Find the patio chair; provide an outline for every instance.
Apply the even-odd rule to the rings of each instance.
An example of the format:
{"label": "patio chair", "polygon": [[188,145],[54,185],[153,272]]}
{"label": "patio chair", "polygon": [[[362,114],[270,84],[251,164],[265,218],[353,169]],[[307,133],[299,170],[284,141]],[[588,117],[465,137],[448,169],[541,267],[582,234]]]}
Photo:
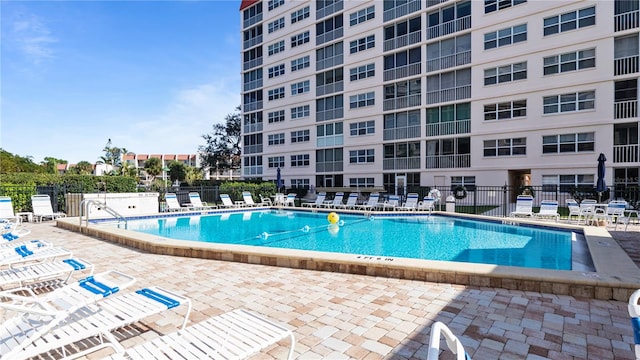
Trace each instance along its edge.
{"label": "patio chair", "polygon": [[184,357],[196,359],[245,359],[278,342],[287,338],[291,339],[287,359],[293,359],[295,344],[295,338],[291,330],[258,315],[241,309],[237,309],[208,319],[196,324],[188,326],[183,330],[162,336],[127,349],[119,347],[118,354],[111,356],[111,359],[173,358],[177,354],[189,354]]}
{"label": "patio chair", "polygon": [[445,343],[449,349],[455,356],[455,360],[471,360],[470,356],[466,352],[461,342],[445,324],[439,321],[432,324],[427,356],[427,360],[438,360],[440,357],[440,348],[441,336],[444,336]]}
{"label": "patio chair", "polygon": [[19,216],[15,215],[12,202],[11,197],[5,196],[0,196],[0,225],[3,232],[8,232],[15,231],[21,222],[21,218]]}
{"label": "patio chair", "polygon": [[539,213],[534,213],[534,217],[538,219],[555,219],[555,222],[558,222],[560,216],[558,212],[558,201],[552,200],[543,200],[540,205]]}
{"label": "patio chair", "polygon": [[68,258],[72,256],[71,251],[60,247],[51,246],[38,242],[30,242],[12,248],[0,250],[0,266],[4,266],[13,267],[32,262],[36,262],[53,261],[59,258]]}
{"label": "patio chair", "polygon": [[327,208],[332,208],[343,204],[343,200],[344,194],[343,192],[337,192],[334,197],[333,200],[328,200],[330,201],[325,200],[322,205],[322,207]]}
{"label": "patio chair", "polygon": [[183,204],[182,206],[187,208],[191,210],[206,210],[217,209],[217,205],[210,205],[207,203],[202,201],[198,192],[189,192],[189,199],[190,203],[188,204]]}
{"label": "patio chair", "polygon": [[347,199],[347,203],[345,204],[335,205],[334,208],[339,208],[350,209],[354,208],[356,204],[359,197],[359,194],[355,192],[351,192],[353,193],[350,193]]}
{"label": "patio chair", "polygon": [[577,201],[573,199],[566,199],[565,201],[568,208],[569,212],[567,219],[568,222],[571,222],[572,217],[576,216],[576,221],[579,221],[581,213],[580,208],[580,207]]}
{"label": "patio chair", "polygon": [[314,202],[304,203],[302,203],[302,207],[319,207],[324,203],[326,196],[326,192],[321,192],[319,193],[318,193],[316,198]]}
{"label": "patio chair", "polygon": [[258,205],[265,206],[273,206],[273,203],[269,197],[263,197],[261,193],[260,195],[261,203]]}
{"label": "patio chair", "polygon": [[581,220],[583,220],[585,225],[586,225],[592,222],[595,213],[597,201],[593,199],[585,199],[580,202],[580,213],[577,224],[579,225]]}
{"label": "patio chair", "polygon": [[636,290],[629,298],[628,307],[628,312],[631,318],[631,322],[635,346],[634,347],[635,356],[637,360],[640,360],[640,306],[639,302],[640,298],[640,290]]}
{"label": "patio chair", "polygon": [[222,203],[221,207],[226,208],[236,208],[240,207],[240,204],[236,203],[234,203],[228,194],[221,194],[219,195],[222,202]]}
{"label": "patio chair", "polygon": [[625,211],[627,206],[627,202],[623,200],[611,200],[607,205],[605,209],[600,208],[596,208],[593,215],[593,221],[597,223],[600,221],[605,221],[609,224],[617,223],[619,220],[623,222],[625,215]]}
{"label": "patio chair", "polygon": [[394,210],[399,206],[400,198],[398,195],[390,195],[388,199],[382,205],[382,210],[388,210],[386,209]]}
{"label": "patio chair", "polygon": [[32,195],[31,199],[34,219],[39,222],[46,218],[50,218],[52,220],[63,217],[66,217],[66,214],[59,212],[54,212],[52,207],[51,200],[49,195]]}
{"label": "patio chair", "polygon": [[9,232],[2,233],[2,235],[0,238],[0,246],[5,245],[10,243],[15,244],[22,242],[19,240],[24,240],[23,237],[31,233],[31,230],[22,228],[17,228]]}
{"label": "patio chair", "polygon": [[254,207],[258,205],[254,202],[254,201],[250,192],[246,191],[242,192],[242,193],[244,204],[244,205],[250,207]]}
{"label": "patio chair", "polygon": [[191,300],[161,287],[149,287],[132,292],[109,295],[86,303],[70,301],[69,306],[61,307],[58,303],[42,302],[37,296],[23,297],[16,296],[11,299],[25,304],[12,304],[0,303],[1,306],[13,311],[17,314],[5,321],[0,332],[0,357],[11,359],[26,359],[54,350],[59,351],[63,357],[67,356],[68,345],[90,338],[95,340],[83,342],[83,349],[71,355],[74,359],[102,348],[118,346],[112,341],[117,341],[113,335],[103,336],[102,335],[153,316],[162,314],[164,311],[182,306],[186,307],[184,318],[180,329],[184,329],[191,309]]}
{"label": "patio chair", "polygon": [[182,206],[179,202],[175,193],[166,193],[165,196],[166,207],[166,211],[170,212],[181,211],[186,211],[190,209],[186,206]]}
{"label": "patio chair", "polygon": [[510,217],[533,217],[533,209],[532,211],[533,203],[533,197],[529,195],[517,195],[516,206],[516,210],[510,213]]}
{"label": "patio chair", "polygon": [[380,194],[378,193],[370,193],[369,197],[365,203],[360,205],[356,205],[355,208],[357,209],[368,210],[372,210],[376,209],[382,205],[379,202]]}
{"label": "patio chair", "polygon": [[425,196],[422,201],[418,203],[417,210],[420,211],[427,211],[431,213],[434,210],[435,204],[436,199],[432,197],[426,196]]}
{"label": "patio chair", "polygon": [[[23,287],[28,284],[42,283],[46,281],[66,284],[75,273],[87,273],[89,276],[93,274],[94,268],[93,264],[83,259],[75,259],[71,258],[58,261],[54,261],[34,264],[15,268],[0,270],[0,289],[5,290],[16,287]],[[39,286],[31,285],[32,288]]]}
{"label": "patio chair", "polygon": [[407,211],[413,211],[417,209],[419,196],[417,193],[407,193],[407,198],[405,202],[402,206],[397,207],[397,209]]}
{"label": "patio chair", "polygon": [[296,206],[295,203],[296,194],[294,193],[289,193],[285,199],[284,201],[284,205],[286,206],[290,206],[294,207]]}

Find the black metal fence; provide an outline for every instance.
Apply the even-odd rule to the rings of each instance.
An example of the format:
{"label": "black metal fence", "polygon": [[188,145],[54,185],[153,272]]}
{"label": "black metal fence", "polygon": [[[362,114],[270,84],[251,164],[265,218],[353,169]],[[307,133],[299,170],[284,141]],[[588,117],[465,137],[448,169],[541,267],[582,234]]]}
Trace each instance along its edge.
{"label": "black metal fence", "polygon": [[[622,199],[627,201],[632,208],[639,209],[640,205],[640,189],[636,187],[628,187],[622,188],[613,186],[603,193],[597,193],[593,188],[583,188],[552,186],[542,186],[514,187],[504,186],[470,186],[464,187],[452,186],[391,188],[381,194],[383,200],[390,194],[400,194],[404,198],[407,193],[418,193],[421,198],[427,195],[434,189],[438,190],[440,197],[439,206],[444,209],[447,198],[455,201],[456,211],[475,214],[482,214],[496,216],[508,216],[518,195],[525,193],[534,195],[534,207],[538,206],[542,200],[557,200],[562,208],[567,199],[575,199],[579,201],[588,198],[594,199],[604,203],[614,199]],[[48,194],[52,200],[52,205],[55,211],[66,211],[66,194],[73,193],[83,193],[77,189],[67,186],[34,186],[30,185],[12,186],[0,186],[0,196],[11,196],[15,212],[32,211],[31,196],[37,194]],[[167,191],[176,193],[178,200],[181,204],[189,202],[188,192],[198,192],[202,200],[209,203],[219,203],[220,190],[218,186],[198,186],[186,187],[171,187]],[[296,192],[298,198],[302,198],[307,191],[304,189],[289,189],[285,193]],[[362,198],[366,198],[369,192],[366,188],[354,188],[354,191],[362,194]],[[160,190],[160,201],[164,199],[165,190]],[[334,195],[330,193],[329,198]]]}

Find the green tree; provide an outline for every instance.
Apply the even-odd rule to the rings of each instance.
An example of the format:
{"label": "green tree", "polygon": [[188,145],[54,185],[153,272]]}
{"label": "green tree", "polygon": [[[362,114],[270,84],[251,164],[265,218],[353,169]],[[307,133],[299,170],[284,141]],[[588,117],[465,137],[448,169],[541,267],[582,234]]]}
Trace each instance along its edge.
{"label": "green tree", "polygon": [[192,185],[195,181],[204,179],[203,178],[203,174],[202,170],[196,167],[190,166],[186,166],[186,174],[185,181],[190,185]]}
{"label": "green tree", "polygon": [[144,169],[147,174],[148,175],[152,177],[151,181],[152,180],[163,172],[163,168],[161,160],[157,158],[150,158],[146,160],[144,165]]}
{"label": "green tree", "polygon": [[115,175],[120,174],[120,170],[122,166],[122,156],[128,152],[126,148],[121,148],[112,146],[112,142],[110,137],[103,150],[104,156],[100,156],[100,163],[111,165],[113,168],[110,175]]}
{"label": "green tree", "polygon": [[186,173],[185,164],[181,162],[177,161],[171,161],[168,166],[170,179],[172,183],[176,181],[176,180],[180,181],[184,181],[186,177]]}
{"label": "green tree", "polygon": [[76,166],[70,169],[70,172],[74,174],[83,175],[89,175],[93,173],[93,165],[87,161],[81,161],[76,164]]}
{"label": "green tree", "polygon": [[240,106],[237,106],[236,112],[226,115],[224,123],[218,123],[213,125],[213,133],[201,135],[206,142],[206,145],[202,145],[198,147],[203,163],[203,167],[208,166],[217,170],[238,169],[240,166],[241,156],[241,150],[240,146],[241,140],[241,121]]}
{"label": "green tree", "polygon": [[16,173],[20,172],[31,173],[44,173],[45,171],[44,167],[33,162],[33,160],[31,156],[24,157],[17,155],[11,153],[0,148],[0,173]]}
{"label": "green tree", "polygon": [[45,157],[41,164],[47,173],[55,174],[58,173],[57,170],[57,165],[60,164],[66,164],[69,162],[68,161],[51,157]]}

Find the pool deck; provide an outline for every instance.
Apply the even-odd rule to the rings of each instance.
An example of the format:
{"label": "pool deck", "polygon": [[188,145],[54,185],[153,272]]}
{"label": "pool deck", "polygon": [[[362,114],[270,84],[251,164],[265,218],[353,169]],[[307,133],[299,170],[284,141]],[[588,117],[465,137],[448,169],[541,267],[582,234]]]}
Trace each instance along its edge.
{"label": "pool deck", "polygon": [[[154,254],[56,227],[54,221],[40,224],[26,224],[32,231],[30,238],[48,240],[73,251],[75,256],[90,260],[101,271],[115,268],[137,277],[139,286],[159,285],[182,293],[192,299],[194,308],[190,318],[192,324],[236,308],[245,308],[283,323],[294,332],[296,338],[295,357],[301,359],[425,359],[431,324],[435,321],[443,321],[459,336],[467,352],[475,359],[635,359],[632,350],[633,338],[626,301],[592,299],[578,296],[556,295],[544,292],[511,290],[491,287],[455,285],[435,282],[291,268]],[[128,347],[164,333],[175,331],[181,321],[179,313],[157,316],[117,332],[123,346]],[[630,227],[630,232],[613,232],[636,261],[640,261],[639,227]],[[288,341],[282,341],[252,358],[257,359],[283,359],[288,349]],[[99,352],[88,358],[98,358],[109,353]]]}

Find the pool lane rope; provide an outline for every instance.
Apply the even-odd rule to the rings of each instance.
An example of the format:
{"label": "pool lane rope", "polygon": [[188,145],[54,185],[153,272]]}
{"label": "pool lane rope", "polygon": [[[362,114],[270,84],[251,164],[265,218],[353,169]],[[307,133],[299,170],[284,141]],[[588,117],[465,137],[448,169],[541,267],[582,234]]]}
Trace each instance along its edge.
{"label": "pool lane rope", "polygon": [[364,219],[347,223],[343,220],[341,220],[336,224],[321,225],[313,227],[306,225],[299,229],[290,230],[273,233],[264,232],[252,238],[247,239],[238,243],[243,243],[259,239],[263,240],[263,242],[256,245],[263,245],[270,244],[282,241],[287,240],[287,238],[274,239],[270,241],[266,241],[276,236],[291,234],[298,234],[295,236],[304,236],[304,234],[321,232],[327,230],[328,226],[335,225],[342,227],[349,225],[354,225],[363,222],[370,221],[370,219]]}

